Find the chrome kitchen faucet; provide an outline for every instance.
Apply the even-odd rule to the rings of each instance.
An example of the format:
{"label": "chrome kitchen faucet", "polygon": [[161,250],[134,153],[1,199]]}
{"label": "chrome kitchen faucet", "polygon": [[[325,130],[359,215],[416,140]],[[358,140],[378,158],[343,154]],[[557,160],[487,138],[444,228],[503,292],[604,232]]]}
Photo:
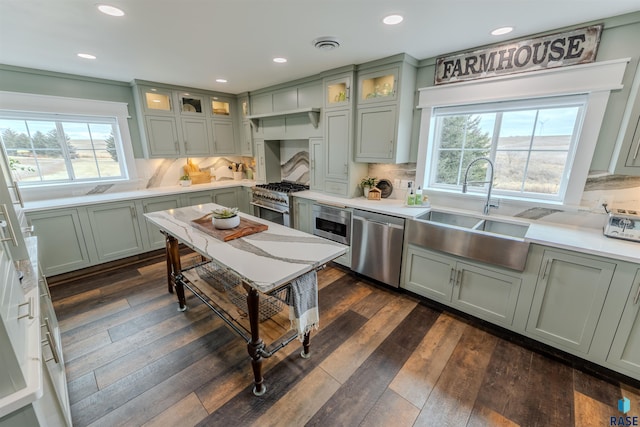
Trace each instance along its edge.
{"label": "chrome kitchen faucet", "polygon": [[[490,200],[493,182],[494,176],[494,166],[492,162],[489,158],[485,157],[479,157],[470,162],[465,172],[463,185],[462,188],[462,193],[467,193],[467,188],[468,184],[489,184],[486,202],[484,206],[483,213],[487,216],[491,207],[497,208],[499,206],[490,204]],[[467,181],[469,171],[472,165],[481,160],[485,161],[489,164],[490,168],[490,177],[489,181]]]}

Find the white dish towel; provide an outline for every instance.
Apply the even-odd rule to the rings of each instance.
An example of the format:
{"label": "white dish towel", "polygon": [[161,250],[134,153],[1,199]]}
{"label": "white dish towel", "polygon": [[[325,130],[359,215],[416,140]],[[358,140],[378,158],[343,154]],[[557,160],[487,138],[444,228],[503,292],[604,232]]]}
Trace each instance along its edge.
{"label": "white dish towel", "polygon": [[291,323],[290,329],[297,330],[299,340],[304,341],[304,335],[308,333],[313,329],[318,329],[319,324],[317,273],[313,270],[291,281],[288,303],[290,311],[289,316]]}

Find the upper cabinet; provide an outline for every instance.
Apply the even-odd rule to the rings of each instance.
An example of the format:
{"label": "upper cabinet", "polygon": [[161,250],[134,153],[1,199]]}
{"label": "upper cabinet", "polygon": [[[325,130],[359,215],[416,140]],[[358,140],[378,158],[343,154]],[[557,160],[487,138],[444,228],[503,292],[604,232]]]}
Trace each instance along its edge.
{"label": "upper cabinet", "polygon": [[235,113],[235,96],[221,96],[203,91],[194,91],[158,85],[148,82],[135,82],[134,95],[136,99],[136,109],[140,118],[141,133],[145,142],[143,147],[146,158],[198,157],[239,154],[236,125],[234,121]]}
{"label": "upper cabinet", "polygon": [[627,175],[640,175],[640,66],[639,66],[632,84],[629,96],[614,150],[611,168],[613,173]]}
{"label": "upper cabinet", "polygon": [[355,160],[359,162],[388,163],[407,163],[410,159],[410,149],[412,124],[415,101],[417,61],[408,55],[402,54],[366,65],[360,66],[358,70],[358,77],[355,154]]}
{"label": "upper cabinet", "polygon": [[342,108],[349,108],[352,104],[352,87],[353,73],[349,72],[338,76],[324,80],[324,105],[325,109]]}

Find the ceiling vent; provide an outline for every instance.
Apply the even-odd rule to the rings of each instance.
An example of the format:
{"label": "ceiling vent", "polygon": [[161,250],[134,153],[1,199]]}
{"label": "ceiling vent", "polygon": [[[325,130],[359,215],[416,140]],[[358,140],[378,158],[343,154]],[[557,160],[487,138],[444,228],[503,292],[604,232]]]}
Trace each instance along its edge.
{"label": "ceiling vent", "polygon": [[339,47],[340,45],[339,41],[333,37],[321,37],[313,40],[313,45],[317,48],[321,50],[333,50]]}

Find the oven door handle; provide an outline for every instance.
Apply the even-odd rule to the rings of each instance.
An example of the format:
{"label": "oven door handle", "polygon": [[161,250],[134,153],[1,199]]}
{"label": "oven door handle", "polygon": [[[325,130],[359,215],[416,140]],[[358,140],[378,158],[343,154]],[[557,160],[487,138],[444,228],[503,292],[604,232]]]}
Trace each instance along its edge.
{"label": "oven door handle", "polygon": [[269,210],[279,213],[284,214],[289,214],[289,211],[285,209],[286,210],[282,210],[267,206],[254,202],[249,203],[254,206],[255,206]]}

